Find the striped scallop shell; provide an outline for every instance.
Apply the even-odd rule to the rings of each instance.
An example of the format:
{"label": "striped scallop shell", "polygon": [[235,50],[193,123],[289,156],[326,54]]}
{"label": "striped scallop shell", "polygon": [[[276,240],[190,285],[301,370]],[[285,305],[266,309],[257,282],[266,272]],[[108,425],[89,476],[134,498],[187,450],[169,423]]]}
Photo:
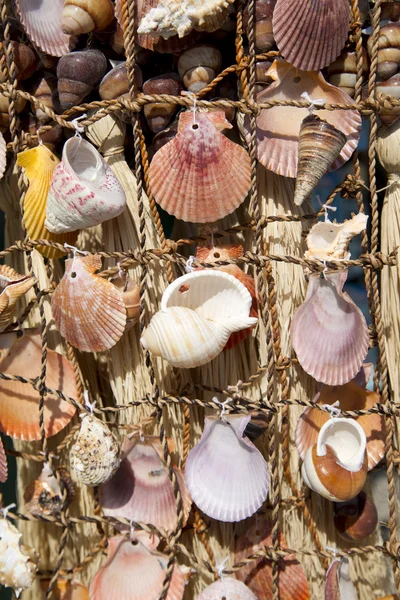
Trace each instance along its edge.
{"label": "striped scallop shell", "polygon": [[277,0],[273,15],[273,32],[275,40],[283,58],[294,66],[305,71],[317,71],[329,65],[341,52],[345,45],[348,36],[350,23],[350,8],[348,0],[297,0],[294,4],[293,0]]}
{"label": "striped scallop shell", "polygon": [[231,577],[223,577],[210,585],[199,594],[196,596],[195,600],[257,600],[257,598],[249,588],[240,581]]}
{"label": "striped scallop shell", "polygon": [[60,283],[57,287],[52,297],[51,303],[54,319],[57,327],[64,338],[75,347],[83,351],[92,352],[97,352],[109,349],[116,344],[123,334],[126,323],[126,310],[121,294],[112,283],[94,274],[96,270],[100,269],[102,262],[100,256],[94,255],[84,257],[80,256],[67,260],[65,273]]}
{"label": "striped scallop shell", "polygon": [[35,283],[35,278],[30,276],[22,275],[18,274],[14,269],[6,265],[0,265],[0,332],[4,331],[4,330],[10,322],[14,315],[17,301],[31,289]]}
{"label": "striped scallop shell", "polygon": [[2,133],[0,131],[0,180],[3,176],[6,168],[6,144]]}

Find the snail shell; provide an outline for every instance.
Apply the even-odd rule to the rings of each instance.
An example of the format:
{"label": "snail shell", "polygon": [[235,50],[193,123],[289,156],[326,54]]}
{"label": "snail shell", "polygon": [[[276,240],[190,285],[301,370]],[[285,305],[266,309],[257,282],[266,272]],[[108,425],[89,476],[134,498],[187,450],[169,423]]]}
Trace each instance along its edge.
{"label": "snail shell", "polygon": [[361,492],[355,498],[349,501],[341,503],[334,503],[334,523],[337,530],[345,539],[353,541],[358,541],[367,537],[373,533],[377,526],[378,522],[378,515],[376,507],[372,499],[363,492]]}
{"label": "snail shell", "polygon": [[61,20],[61,28],[64,33],[70,35],[77,35],[90,32],[94,30],[101,30],[107,27],[114,19],[114,6],[111,0],[65,0]]}
{"label": "snail shell", "polygon": [[[38,59],[32,48],[25,44],[12,40],[11,43],[15,65],[15,75],[18,80],[24,80],[32,76],[35,71],[38,64]],[[5,56],[1,54],[0,61],[0,70],[5,61]],[[4,82],[4,77],[0,71],[0,82]],[[0,42],[0,48],[4,45]]]}
{"label": "snail shell", "polygon": [[[399,71],[400,61],[400,22],[389,22],[381,27],[379,35],[378,48],[378,59],[377,74],[380,79],[387,80]],[[369,37],[368,44],[368,49],[371,55],[372,49],[372,36]]]}
{"label": "snail shell", "polygon": [[183,81],[184,86],[190,91],[197,93],[209,84],[216,76],[220,70],[222,62],[222,56],[219,50],[213,46],[209,45],[197,45],[181,54],[178,61],[178,72]]}
{"label": "snail shell", "polygon": [[[29,88],[29,92],[39,100],[47,107],[59,113],[59,108],[57,86],[57,78],[52,72],[45,72],[38,75]],[[50,118],[42,109],[38,108],[35,111],[35,115],[40,122],[45,122],[50,120]]]}
{"label": "snail shell", "polygon": [[[377,95],[381,94],[393,96],[396,99],[400,99],[400,73],[397,73],[390,78],[390,79],[383,81],[377,83],[376,87],[376,91]],[[385,125],[392,125],[400,116],[400,107],[393,107],[387,112],[383,111],[379,113],[380,118],[381,122]]]}
{"label": "snail shell", "polygon": [[[175,104],[159,103],[151,103],[144,106],[144,114],[150,128],[153,133],[157,133],[164,129],[169,123],[177,108]],[[143,93],[151,95],[165,94],[179,96],[182,90],[182,86],[177,73],[167,73],[147,80],[143,85]]]}
{"label": "snail shell", "polygon": [[[0,132],[4,132],[8,129],[9,125],[9,115],[8,111],[9,103],[9,99],[2,94],[0,94]],[[26,100],[18,96],[15,104],[17,113],[20,113],[24,108],[26,104]],[[21,84],[17,88],[22,89]]]}
{"label": "snail shell", "polygon": [[[261,52],[268,52],[275,45],[272,24],[272,19],[273,13],[277,0],[255,0],[255,12],[254,17],[255,25],[255,39],[256,49]],[[246,8],[244,15],[244,23],[247,30],[248,30],[248,8]]]}
{"label": "snail shell", "polygon": [[107,69],[107,60],[103,53],[99,50],[88,49],[84,51],[69,53],[60,58],[57,68],[58,89],[60,104],[62,111],[68,110],[75,105],[79,105],[85,97],[89,95],[93,89],[99,84]]}
{"label": "snail shell", "polygon": [[[329,65],[327,70],[328,74],[328,79],[331,84],[337,86],[343,91],[347,93],[350,97],[354,97],[356,81],[357,79],[357,56],[355,52],[344,51],[338,58]],[[368,56],[366,51],[363,47],[363,78],[364,80],[368,72]]]}

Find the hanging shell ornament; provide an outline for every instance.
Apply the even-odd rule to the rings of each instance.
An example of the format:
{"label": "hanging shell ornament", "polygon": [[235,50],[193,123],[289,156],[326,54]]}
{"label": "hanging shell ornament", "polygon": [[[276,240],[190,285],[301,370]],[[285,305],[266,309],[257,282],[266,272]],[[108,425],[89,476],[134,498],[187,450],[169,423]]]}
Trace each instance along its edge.
{"label": "hanging shell ornament", "polygon": [[32,548],[21,544],[22,535],[14,525],[6,518],[0,518],[0,584],[13,589],[16,597],[18,598],[23,590],[30,588],[33,584],[37,570],[38,556]]}
{"label": "hanging shell ornament", "polygon": [[21,298],[32,288],[36,281],[34,277],[26,275],[20,275],[12,268],[6,265],[0,265],[0,332],[4,331],[12,319],[15,313],[17,301]]}
{"label": "hanging shell ornament", "polygon": [[221,68],[222,60],[221,52],[214,46],[207,44],[197,45],[187,50],[180,55],[177,66],[179,74],[186,89],[194,93],[198,93],[210,83],[218,74]]}
{"label": "hanging shell ornament", "polygon": [[325,595],[325,600],[358,600],[358,595],[355,587],[350,577],[350,566],[347,558],[342,557],[341,559],[335,559],[331,564],[326,574]]}
{"label": "hanging shell ornament", "polygon": [[[150,128],[153,133],[157,133],[163,130],[168,125],[176,111],[176,105],[164,103],[149,103],[144,106],[144,115]],[[167,73],[147,80],[144,84],[142,89],[144,94],[166,94],[179,96],[182,90],[182,85],[178,76],[176,73]]]}
{"label": "hanging shell ornament", "polygon": [[359,213],[350,219],[340,223],[332,222],[328,220],[324,221],[320,221],[312,227],[307,237],[307,250],[304,254],[305,258],[317,258],[321,260],[335,260],[348,259],[350,256],[349,245],[353,237],[359,234],[367,228],[368,216],[363,213]]}
{"label": "hanging shell ornament", "polygon": [[[386,80],[390,78],[398,72],[400,68],[400,22],[390,22],[382,24],[379,31],[377,65],[377,76],[382,80]],[[368,51],[372,57],[372,36],[370,36],[368,42]]]}
{"label": "hanging shell ornament", "polygon": [[61,16],[61,28],[64,33],[70,35],[79,35],[84,33],[88,33],[94,30],[101,30],[106,28],[114,20],[114,7],[111,0],[64,0],[64,6]]}
{"label": "hanging shell ornament", "polygon": [[187,222],[198,223],[212,222],[231,214],[245,199],[250,189],[250,158],[244,148],[232,142],[217,129],[217,122],[223,128],[232,128],[223,111],[215,111],[208,113],[196,113],[195,120],[192,112],[187,111],[180,114],[177,135],[154,155],[149,170],[150,188],[160,206],[170,214]]}
{"label": "hanging shell ornament", "polygon": [[4,139],[3,135],[0,131],[0,181],[3,176],[5,171],[7,162],[6,153],[6,143]]}
{"label": "hanging shell ornament", "polygon": [[126,204],[126,197],[123,189],[113,172],[93,145],[79,137],[75,136],[66,141],[63,148],[62,160],[56,167],[52,176],[47,202],[45,226],[53,233],[63,233],[75,231],[81,228],[91,227],[118,216],[124,211]]}
{"label": "hanging shell ornament", "polygon": [[125,305],[126,313],[126,330],[130,329],[138,322],[140,313],[140,286],[134,281],[123,271],[121,274],[110,280],[120,293]]}
{"label": "hanging shell ornament", "polygon": [[343,538],[348,541],[359,541],[364,539],[373,533],[378,525],[378,515],[376,507],[372,499],[362,491],[356,497],[349,501],[338,503],[334,503],[334,524],[336,529]]}
{"label": "hanging shell ornament", "polygon": [[[357,52],[350,52],[346,50],[334,61],[329,65],[327,71],[329,83],[339,88],[353,98],[355,94],[355,90],[357,79]],[[363,47],[362,51],[363,61],[363,84],[368,73],[368,56],[366,51]]]}
{"label": "hanging shell ornament", "polygon": [[[17,164],[24,169],[29,182],[29,186],[25,196],[24,205],[24,221],[27,232],[31,240],[42,239],[61,244],[67,243],[74,244],[77,238],[77,233],[71,233],[60,235],[56,235],[48,231],[45,225],[47,196],[49,192],[51,179],[55,169],[59,162],[58,158],[42,143],[37,146],[26,150],[17,155]],[[44,256],[48,258],[58,258],[66,252],[51,247],[41,246],[36,246],[36,249]]]}
{"label": "hanging shell ornament", "polygon": [[241,582],[231,577],[223,577],[210,585],[199,594],[196,596],[195,600],[225,600],[229,598],[229,600],[258,600],[257,598],[248,587]]}
{"label": "hanging shell ornament", "polygon": [[56,477],[48,463],[44,463],[40,477],[29,484],[24,493],[25,509],[30,513],[41,516],[58,516],[66,507],[71,501],[74,494],[74,490],[71,479],[65,469],[59,469],[58,474],[63,483],[66,494],[65,499],[63,496],[63,491]]}
{"label": "hanging shell ornament", "polygon": [[64,55],[59,61],[57,67],[57,85],[61,110],[65,111],[81,103],[99,84],[106,72],[107,68],[107,60],[104,54],[100,50],[92,49],[88,49],[83,51],[75,52]]}
{"label": "hanging shell ornament", "polygon": [[[74,580],[74,581],[57,579],[53,592],[54,600],[89,600],[89,589],[85,586],[79,582]],[[50,580],[43,580],[39,581],[44,592],[47,592],[50,582]]]}
{"label": "hanging shell ornament", "polygon": [[270,480],[268,466],[258,449],[254,445],[243,433],[250,420],[250,415],[224,415],[221,419],[216,417],[206,417],[203,434],[197,445],[189,452],[185,469],[185,477],[189,492],[194,502],[203,513],[214,519],[225,522],[236,522],[247,518],[256,512],[267,498]]}

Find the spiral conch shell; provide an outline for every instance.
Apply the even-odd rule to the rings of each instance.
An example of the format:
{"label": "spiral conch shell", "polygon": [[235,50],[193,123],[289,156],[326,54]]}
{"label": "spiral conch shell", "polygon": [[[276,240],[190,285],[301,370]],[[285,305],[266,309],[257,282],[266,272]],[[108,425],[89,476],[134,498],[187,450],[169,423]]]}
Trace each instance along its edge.
{"label": "spiral conch shell", "polygon": [[315,224],[311,229],[307,237],[307,245],[308,249],[304,254],[304,258],[317,258],[321,260],[336,260],[347,259],[350,257],[349,246],[351,239],[366,229],[368,220],[368,216],[363,213],[359,213],[350,219],[341,223],[337,223],[329,221],[321,221]]}
{"label": "spiral conch shell", "polygon": [[110,479],[120,464],[120,448],[114,436],[108,427],[102,421],[91,414],[85,414],[82,419],[82,424],[77,439],[70,452],[71,470],[71,475],[74,480],[89,486],[96,486],[106,482]]}
{"label": "spiral conch shell", "polygon": [[35,282],[34,277],[19,274],[13,269],[6,265],[0,265],[0,332],[4,331],[4,330],[10,322],[14,315],[18,299],[22,297],[25,293],[31,289]]}
{"label": "spiral conch shell", "polygon": [[12,588],[17,598],[23,590],[31,587],[34,581],[37,569],[38,557],[35,551],[29,547],[22,545],[21,540],[22,535],[13,524],[10,523],[5,517],[0,520],[0,583],[5,586]]}

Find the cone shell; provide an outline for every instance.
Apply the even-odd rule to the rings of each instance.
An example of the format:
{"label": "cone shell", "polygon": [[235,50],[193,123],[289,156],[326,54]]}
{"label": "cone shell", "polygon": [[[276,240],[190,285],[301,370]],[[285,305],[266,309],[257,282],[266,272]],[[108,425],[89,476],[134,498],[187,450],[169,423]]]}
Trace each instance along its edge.
{"label": "cone shell", "polygon": [[[278,584],[280,600],[310,600],[310,590],[302,567],[293,554],[278,562],[279,575]],[[272,522],[267,519],[257,515],[246,528],[246,532],[236,539],[234,561],[237,564],[251,555],[263,550],[265,546],[272,547]],[[264,558],[253,561],[235,572],[236,578],[245,583],[259,599],[268,600],[273,600],[273,590],[272,561]],[[279,537],[279,547],[287,549],[286,541],[280,532]]]}
{"label": "cone shell", "polygon": [[328,385],[343,385],[356,376],[367,354],[369,346],[369,337],[367,324],[361,310],[356,306],[347,293],[342,291],[347,275],[346,271],[321,277],[317,275],[310,276],[305,302],[294,313],[291,326],[291,336],[292,344],[300,364],[306,372],[317,380]]}
{"label": "cone shell", "polygon": [[197,595],[195,600],[225,600],[229,598],[229,600],[257,600],[257,598],[248,587],[241,582],[230,577],[223,577],[223,578],[215,582],[210,585],[198,595]]}
{"label": "cone shell", "polygon": [[6,144],[2,133],[0,131],[0,181],[3,176],[6,168],[7,159],[6,161]]}
{"label": "cone shell", "polygon": [[358,600],[358,595],[355,587],[350,578],[350,573],[349,562],[347,558],[342,558],[341,560],[335,559],[331,564],[327,572],[325,590],[325,600]]}
{"label": "cone shell", "polygon": [[[162,458],[163,451],[158,438],[147,437],[143,439],[135,438],[127,442],[124,447],[124,457],[119,468],[113,477],[104,485],[100,489],[100,502],[105,516],[128,518],[138,522],[148,523],[167,531],[174,531],[177,526],[177,509],[172,482],[169,477],[168,469]],[[182,472],[174,467],[183,502],[183,526],[186,522],[191,508],[191,501]]]}
{"label": "cone shell", "polygon": [[[268,109],[262,109],[256,120],[257,126],[257,157],[261,164],[269,170],[286,177],[296,177],[298,161],[298,143],[301,124],[308,115],[308,110],[289,106],[276,106]],[[267,102],[271,100],[283,100],[298,101],[306,91],[313,100],[324,98],[328,103],[352,105],[354,101],[343,91],[327,83],[321,73],[300,71],[283,60],[273,62],[266,75],[274,81],[270,86],[258,94],[256,98],[259,103]],[[357,110],[337,110],[333,111],[319,110],[318,116],[332,125],[347,137],[347,142],[343,148],[339,157],[332,165],[333,171],[343,165],[352,155],[358,144],[361,128],[361,117]],[[250,143],[251,134],[249,117],[245,118],[246,141]]]}
{"label": "cone shell", "polygon": [[[51,233],[46,229],[45,224],[47,196],[49,192],[51,179],[54,171],[59,161],[55,155],[44,145],[40,144],[39,146],[23,151],[17,155],[17,161],[18,165],[24,168],[29,182],[29,186],[24,201],[24,222],[29,236],[32,240],[43,239],[61,244],[67,243],[73,245],[76,241],[77,237],[77,233],[71,233],[59,235]],[[35,248],[44,256],[48,258],[58,258],[66,252],[49,247],[41,246]]]}
{"label": "cone shell", "polygon": [[35,551],[31,548],[21,544],[22,535],[14,525],[8,520],[4,518],[0,520],[0,584],[13,589],[17,598],[23,590],[31,587],[34,581],[37,570],[38,557]]}
{"label": "cone shell", "polygon": [[42,0],[39,4],[31,2],[33,0],[16,0],[16,5],[21,22],[25,30],[32,42],[44,52],[53,56],[61,56],[69,52],[73,49],[77,40],[69,35],[64,34],[61,28],[61,17],[64,5],[64,0]]}
{"label": "cone shell", "polygon": [[93,273],[101,268],[101,257],[97,256],[77,257],[67,260],[65,273],[60,283],[57,287],[52,297],[51,303],[54,320],[62,336],[75,347],[87,352],[97,352],[109,349],[116,344],[123,334],[126,323],[126,312],[124,303],[121,295],[112,283]]}
{"label": "cone shell", "polygon": [[353,237],[359,234],[366,229],[368,218],[364,213],[358,213],[349,220],[339,223],[335,223],[328,221],[323,221],[319,222],[312,227],[307,237],[307,245],[308,249],[304,254],[304,258],[317,258],[321,260],[335,260],[348,259],[350,256],[349,245]]}
{"label": "cone shell", "polygon": [[71,479],[65,469],[60,469],[58,475],[64,484],[67,495],[65,501],[63,498],[63,492],[57,478],[46,462],[39,477],[28,485],[24,493],[25,510],[29,513],[40,516],[59,516],[61,511],[65,509],[70,502],[74,494],[74,490]]}
{"label": "cone shell", "polygon": [[3,442],[0,438],[0,482],[4,484],[7,480],[8,476],[8,467],[6,455],[3,443]]}
{"label": "cone shell", "polygon": [[93,145],[79,137],[72,137],[64,144],[62,162],[57,165],[52,176],[47,202],[45,226],[53,233],[62,233],[76,231],[77,229],[91,227],[118,216],[122,213],[126,205],[126,197],[123,189],[113,172]]}
{"label": "cone shell", "polygon": [[[108,539],[108,555],[106,563],[97,573],[90,584],[90,600],[159,600],[163,586],[168,557],[154,550],[149,550],[140,540],[132,542],[124,537],[119,536]],[[184,577],[179,569],[175,564],[172,574],[166,600],[182,600],[185,586]]]}
{"label": "cone shell", "polygon": [[101,30],[107,27],[114,19],[114,7],[111,0],[64,0],[64,6],[61,16],[61,28],[64,33],[70,35],[79,35],[84,33],[88,33],[94,30]]}
{"label": "cone shell", "polygon": [[350,8],[348,0],[320,0],[316,3],[312,0],[298,0],[295,4],[289,0],[278,0],[275,7],[273,17],[273,32],[276,43],[283,57],[287,61],[294,66],[305,71],[317,71],[329,65],[341,52],[346,42],[348,36],[350,23]]}
{"label": "cone shell", "polygon": [[[197,223],[212,222],[231,214],[244,200],[250,188],[250,158],[244,149],[224,136],[211,121],[208,114],[196,113],[196,121],[197,127],[193,125],[193,113],[186,112],[180,114],[178,134],[155,154],[149,169],[150,186],[156,200],[164,210],[182,220]],[[231,127],[222,111],[214,111],[226,122],[225,127]]]}
{"label": "cone shell", "polygon": [[201,440],[190,452],[187,459],[185,471],[186,481],[191,497],[201,511],[211,518],[226,522],[233,522],[243,520],[255,513],[262,505],[267,498],[269,487],[269,473],[267,464],[261,454],[249,439],[243,436],[245,428],[250,420],[250,416],[233,415],[225,416],[223,420],[215,417],[206,417],[204,430]]}
{"label": "cone shell", "polygon": [[[89,600],[89,591],[87,587],[77,581],[63,580],[58,579],[54,588],[53,593],[55,600]],[[44,592],[46,592],[50,584],[50,580],[40,580],[41,586]]]}
{"label": "cone shell", "polygon": [[[5,434],[15,438],[28,441],[37,440],[41,438],[39,423],[39,392],[33,389],[31,385],[9,380],[0,380],[0,428]],[[42,351],[40,331],[36,330],[25,330],[23,337],[18,337],[15,332],[0,334],[0,346],[1,350],[0,367],[2,373],[35,379],[40,375]],[[45,383],[48,388],[60,391],[67,396],[77,399],[78,395],[76,388],[74,370],[68,360],[54,351],[47,349],[47,366]],[[44,410],[44,424],[47,437],[53,436],[67,426],[76,412],[72,404],[61,400],[58,396],[47,394],[45,399]]]}
{"label": "cone shell", "polygon": [[107,60],[104,54],[100,50],[92,49],[88,49],[84,51],[70,53],[62,57],[59,61],[57,67],[58,90],[61,110],[64,111],[82,103],[83,99],[90,94],[93,89],[98,86],[105,74],[107,69]]}
{"label": "cone shell", "polygon": [[19,274],[13,269],[6,265],[0,265],[0,332],[4,331],[14,316],[18,299],[25,295],[32,287],[34,285],[35,281],[34,277]]}
{"label": "cone shell", "polygon": [[332,125],[315,115],[308,115],[301,124],[299,136],[298,163],[294,203],[300,206],[316,186],[340,154],[347,141],[346,137],[342,132]]}
{"label": "cone shell", "polygon": [[346,540],[355,541],[363,540],[374,532],[378,524],[378,515],[376,507],[372,499],[363,492],[361,492],[353,499],[346,502],[334,504],[334,524],[336,529]]}

